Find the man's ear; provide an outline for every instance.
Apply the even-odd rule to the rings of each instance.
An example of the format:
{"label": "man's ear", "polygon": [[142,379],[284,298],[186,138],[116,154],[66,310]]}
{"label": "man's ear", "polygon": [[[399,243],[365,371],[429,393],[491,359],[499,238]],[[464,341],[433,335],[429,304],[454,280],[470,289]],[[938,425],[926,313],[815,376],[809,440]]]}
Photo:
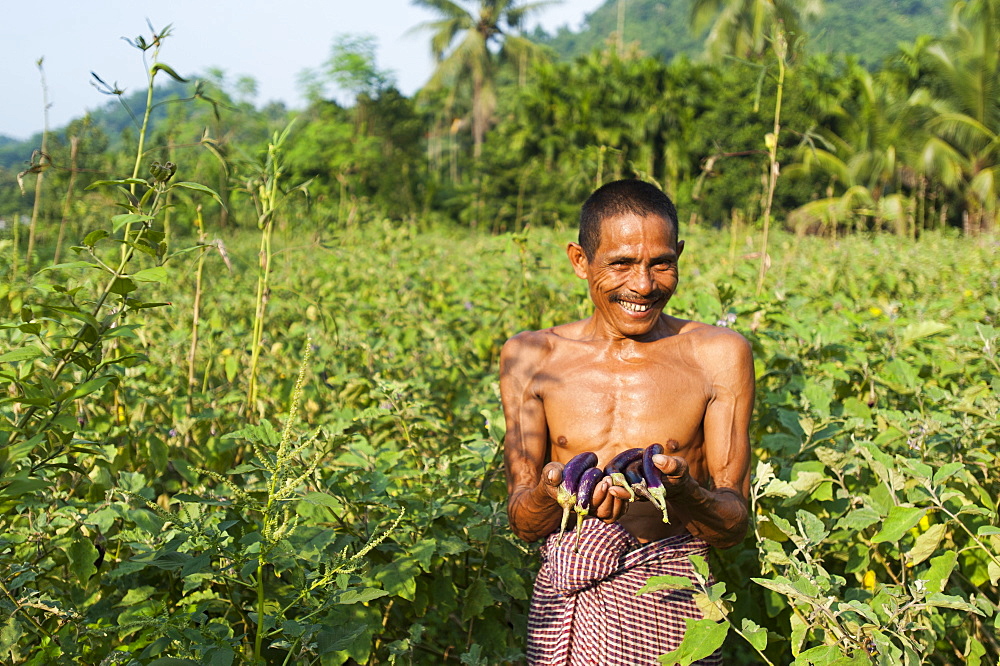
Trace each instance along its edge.
{"label": "man's ear", "polygon": [[679,240],[678,242],[677,240],[677,255],[678,259],[679,259],[683,252],[685,244],[683,240]]}
{"label": "man's ear", "polygon": [[578,243],[572,242],[567,245],[567,255],[573,267],[575,274],[582,279],[587,279],[588,275],[588,260],[582,247]]}

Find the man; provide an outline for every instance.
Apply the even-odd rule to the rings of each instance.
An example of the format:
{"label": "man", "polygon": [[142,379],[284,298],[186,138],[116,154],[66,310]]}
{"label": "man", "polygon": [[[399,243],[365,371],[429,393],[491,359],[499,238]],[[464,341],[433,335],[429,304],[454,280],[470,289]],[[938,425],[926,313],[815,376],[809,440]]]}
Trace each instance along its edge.
{"label": "man", "polygon": [[[754,369],[748,341],[731,330],[676,318],[662,312],[678,285],[678,262],[685,244],[678,240],[677,214],[671,201],[657,187],[634,179],[609,183],[593,193],[581,209],[579,243],[569,243],[567,253],[576,275],[587,281],[594,314],[583,320],[514,336],[502,348],[500,387],[507,428],[505,446],[509,523],[516,534],[530,543],[544,538],[542,567],[536,582],[529,619],[528,660],[530,664],[585,664],[633,666],[658,663],[656,657],[675,648],[683,637],[685,619],[702,617],[687,591],[635,594],[651,575],[690,575],[689,554],[706,554],[709,546],[726,548],[742,542],[748,526],[749,454],[748,430],[754,398]],[[594,451],[602,468],[620,451],[661,442],[666,453],[652,458],[666,488],[670,524],[651,502],[629,502],[629,492],[603,478],[593,493],[590,514],[578,543],[574,533],[557,538],[562,509],[555,500],[564,464],[580,452]],[[701,663],[720,663],[717,654]]]}

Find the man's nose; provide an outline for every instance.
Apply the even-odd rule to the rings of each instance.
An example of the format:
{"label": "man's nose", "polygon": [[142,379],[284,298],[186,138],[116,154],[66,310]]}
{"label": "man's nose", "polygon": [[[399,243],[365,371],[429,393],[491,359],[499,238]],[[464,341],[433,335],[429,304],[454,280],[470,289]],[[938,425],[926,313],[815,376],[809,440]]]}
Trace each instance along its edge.
{"label": "man's nose", "polygon": [[632,289],[638,293],[644,295],[652,291],[653,283],[651,271],[648,267],[635,266],[632,277]]}

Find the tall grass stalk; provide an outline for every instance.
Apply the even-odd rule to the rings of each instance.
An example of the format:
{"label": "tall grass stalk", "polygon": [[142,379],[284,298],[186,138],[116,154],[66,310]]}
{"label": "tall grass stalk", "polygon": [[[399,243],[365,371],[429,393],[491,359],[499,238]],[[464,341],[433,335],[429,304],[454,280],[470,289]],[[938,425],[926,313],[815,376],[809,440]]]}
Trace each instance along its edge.
{"label": "tall grass stalk", "polygon": [[195,362],[198,344],[204,266],[206,251],[204,244],[206,236],[205,232],[201,205],[196,208],[195,224],[198,231],[198,243],[203,246],[198,256],[195,277],[195,289],[192,310],[191,340],[187,359],[188,367],[187,382],[188,386],[187,409],[188,416],[193,412],[193,397],[196,385],[195,368]]}
{"label": "tall grass stalk", "polygon": [[25,260],[25,271],[30,273],[36,238],[37,223],[41,207],[42,189],[44,173],[49,164],[48,145],[49,124],[48,119],[48,113],[49,105],[47,84],[43,64],[44,58],[39,58],[36,62],[40,74],[43,99],[43,129],[39,160],[36,170],[36,180],[32,213],[29,228],[28,242]]}
{"label": "tall grass stalk", "polygon": [[60,259],[62,247],[65,237],[65,233],[72,207],[75,194],[75,187],[77,171],[77,164],[80,140],[79,136],[74,135],[70,137],[70,168],[66,196],[64,200],[53,262],[58,264]]}
{"label": "tall grass stalk", "polygon": [[[153,99],[156,74],[162,71],[178,82],[184,83],[188,80],[181,77],[169,66],[158,61],[160,48],[164,39],[171,34],[172,27],[170,23],[158,32],[147,22],[151,32],[151,42],[140,36],[133,39],[125,39],[129,44],[141,51],[147,78],[147,85],[145,107],[139,131],[138,142],[133,169],[129,185],[129,191],[133,198],[136,192],[141,165],[145,154],[145,144],[152,112],[154,108]],[[116,87],[110,88],[98,77],[94,75],[100,85],[98,88],[109,94],[115,95],[135,122],[135,117],[122,98],[124,91]],[[132,222],[125,225],[125,237],[128,238],[132,228]],[[147,62],[146,53],[152,49],[151,65]],[[121,256],[125,256],[126,248],[123,244]]]}
{"label": "tall grass stalk", "polygon": [[[293,125],[294,120],[280,133],[276,132],[269,143],[263,163],[254,165],[252,169],[253,173],[245,185],[254,202],[258,217],[257,223],[261,233],[257,287],[255,298],[255,311],[251,339],[251,360],[249,372],[246,406],[251,413],[257,405],[259,363],[268,302],[270,295],[270,281],[273,257],[273,238],[275,214],[287,195],[280,186],[284,173],[281,151]],[[291,189],[305,192],[308,182]]]}
{"label": "tall grass stalk", "polygon": [[786,69],[787,50],[788,46],[785,33],[779,22],[776,28],[772,44],[776,56],[778,68],[778,74],[773,129],[764,139],[768,149],[768,174],[760,257],[760,263],[756,291],[758,297],[762,291],[765,276],[768,269],[769,259],[768,251],[769,231],[773,199],[780,166],[777,160],[777,151],[779,143],[781,107]]}

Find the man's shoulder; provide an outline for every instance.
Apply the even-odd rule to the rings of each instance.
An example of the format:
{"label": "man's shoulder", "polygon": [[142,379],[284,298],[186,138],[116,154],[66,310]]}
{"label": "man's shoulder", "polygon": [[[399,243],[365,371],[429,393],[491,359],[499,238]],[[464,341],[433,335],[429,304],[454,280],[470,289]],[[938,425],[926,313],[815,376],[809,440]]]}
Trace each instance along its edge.
{"label": "man's shoulder", "polygon": [[678,333],[692,336],[691,340],[698,344],[706,345],[731,346],[735,345],[744,346],[749,344],[745,337],[739,333],[727,327],[708,324],[701,322],[677,319],[678,325]]}
{"label": "man's shoulder", "polygon": [[685,336],[700,367],[713,374],[720,371],[725,372],[739,368],[752,366],[752,350],[750,342],[741,334],[729,328],[691,321],[684,324],[679,333]]}
{"label": "man's shoulder", "polygon": [[516,367],[537,367],[558,348],[560,344],[575,339],[578,328],[581,322],[573,322],[544,329],[523,331],[509,338],[501,349],[501,374],[515,366],[510,362],[517,361]]}
{"label": "man's shoulder", "polygon": [[550,329],[523,331],[513,336],[506,341],[501,349],[500,362],[500,368],[501,374],[507,374],[519,368],[524,368],[534,366],[551,351],[552,344]]}

